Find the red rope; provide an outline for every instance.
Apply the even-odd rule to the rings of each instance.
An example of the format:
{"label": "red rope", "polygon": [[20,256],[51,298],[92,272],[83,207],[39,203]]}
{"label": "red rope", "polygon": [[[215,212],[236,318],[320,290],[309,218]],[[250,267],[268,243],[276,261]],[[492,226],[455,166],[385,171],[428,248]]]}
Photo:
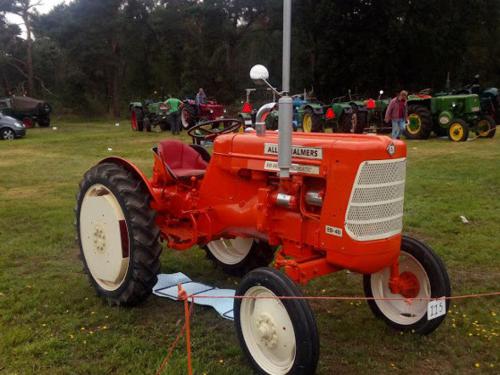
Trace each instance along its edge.
{"label": "red rope", "polygon": [[[234,299],[286,299],[291,300],[295,299],[310,300],[335,300],[346,301],[361,300],[365,301],[370,300],[381,300],[396,301],[401,300],[406,301],[411,304],[414,300],[423,300],[428,301],[440,299],[451,300],[467,299],[476,298],[500,296],[500,292],[481,293],[437,298],[422,297],[407,299],[409,298],[381,298],[353,296],[339,296],[335,297],[329,296],[245,296],[226,296],[192,295],[188,295],[179,283],[179,288],[178,299],[184,301],[185,321],[181,329],[176,338],[171,345],[156,374],[161,375],[168,363],[181,337],[186,333],[186,340],[188,359],[188,374],[192,374],[190,334],[190,317],[194,304],[195,298],[206,299],[212,298],[217,299],[225,299],[229,298]],[[189,299],[191,299],[192,304],[188,307]]]}
{"label": "red rope", "polygon": [[198,298],[203,299],[208,299],[212,298],[217,299],[226,299],[230,298],[235,299],[285,299],[292,300],[296,299],[311,300],[347,300],[351,301],[356,300],[361,300],[365,301],[370,300],[403,301],[412,301],[417,300],[430,301],[438,299],[452,300],[476,298],[500,296],[500,292],[493,292],[489,293],[483,293],[443,297],[422,297],[408,298],[394,297],[380,298],[372,297],[350,296],[273,296],[227,296],[197,295],[190,295],[186,298],[193,300]]}

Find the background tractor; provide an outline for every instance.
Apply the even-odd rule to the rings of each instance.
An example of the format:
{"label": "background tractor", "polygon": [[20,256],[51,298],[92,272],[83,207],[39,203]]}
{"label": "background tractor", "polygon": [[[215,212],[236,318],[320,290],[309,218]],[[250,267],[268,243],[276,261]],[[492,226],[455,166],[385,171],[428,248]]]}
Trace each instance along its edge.
{"label": "background tractor", "polygon": [[490,137],[494,135],[494,131],[489,131],[495,127],[494,122],[490,117],[481,113],[480,100],[478,95],[474,94],[462,94],[460,95],[448,95],[432,97],[425,95],[413,95],[408,98],[408,107],[409,121],[406,128],[405,135],[411,139],[427,139],[433,130],[438,136],[447,135],[451,141],[467,141],[470,130],[474,131],[481,137]]}
{"label": "background tractor", "polygon": [[12,96],[12,97],[0,99],[0,110],[4,115],[9,116],[22,121],[26,128],[32,128],[37,124],[41,127],[46,127],[50,126],[50,117],[52,110],[50,104],[44,101],[24,96]]}
{"label": "background tractor", "polygon": [[198,107],[193,99],[185,99],[183,102],[183,106],[181,112],[181,120],[182,128],[188,130],[196,124],[200,122],[211,121],[219,119],[223,119],[226,111],[222,105],[218,103],[214,100],[208,100],[206,103],[202,104]]}
{"label": "background tractor", "polygon": [[[293,129],[297,131],[300,127],[305,132],[324,132],[326,113],[325,105],[313,98],[308,97],[306,91],[302,94],[297,94],[292,96],[293,104]],[[271,103],[265,105],[266,111],[259,110],[257,122],[262,121],[266,122],[266,128],[270,130],[277,130],[279,117],[279,107],[277,103],[273,103],[270,107]]]}
{"label": "background tractor", "polygon": [[149,100],[145,100],[144,103],[140,102],[131,102],[129,106],[131,117],[131,126],[133,131],[141,131],[145,130],[149,132],[153,129],[151,128],[158,126],[163,131],[169,130],[171,127],[167,113],[167,109],[163,101],[156,102]]}

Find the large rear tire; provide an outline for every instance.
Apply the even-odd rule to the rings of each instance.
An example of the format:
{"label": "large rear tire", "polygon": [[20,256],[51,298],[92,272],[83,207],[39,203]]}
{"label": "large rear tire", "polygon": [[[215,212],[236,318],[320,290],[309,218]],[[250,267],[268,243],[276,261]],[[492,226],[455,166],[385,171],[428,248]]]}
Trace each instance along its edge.
{"label": "large rear tire", "polygon": [[257,268],[267,266],[273,261],[275,249],[265,242],[252,238],[247,238],[240,237],[232,239],[221,239],[212,241],[204,247],[209,259],[222,268],[224,272],[230,275],[240,277]]}
{"label": "large rear tire", "polygon": [[238,337],[241,346],[253,368],[260,374],[281,375],[287,374],[308,375],[315,373],[319,356],[319,340],[316,323],[310,307],[306,300],[300,299],[285,299],[281,300],[273,298],[278,296],[291,297],[303,297],[302,293],[288,277],[274,269],[265,267],[254,270],[245,277],[236,291],[236,295],[246,297],[242,299],[235,299],[234,308],[235,324]]}
{"label": "large rear tire", "polygon": [[303,115],[302,120],[301,129],[302,127],[303,132],[311,132],[320,133],[324,132],[324,125],[321,120],[320,116],[314,113],[312,109],[310,108],[306,108]]}
{"label": "large rear tire", "polygon": [[181,113],[181,122],[183,129],[187,130],[189,129],[196,124],[196,112],[195,108],[190,105],[186,105],[182,108]]}
{"label": "large rear tire", "polygon": [[41,127],[49,127],[50,125],[50,118],[40,118],[38,121],[38,125]]}
{"label": "large rear tire", "polygon": [[[411,331],[423,335],[431,333],[440,325],[445,318],[446,314],[428,321],[427,310],[428,298],[450,297],[451,293],[451,288],[448,274],[443,262],[433,250],[418,240],[403,235],[399,263],[400,276],[406,279],[407,290],[397,294],[392,293],[389,286],[390,274],[390,266],[376,273],[364,276],[363,283],[365,295],[376,300],[368,300],[369,306],[375,316],[382,319],[391,327],[400,331]],[[414,298],[411,304],[402,298]],[[446,313],[449,307],[449,300],[446,300]]]}
{"label": "large rear tire", "polygon": [[406,126],[405,131],[405,136],[409,139],[428,139],[432,131],[433,126],[432,117],[431,111],[427,108],[421,105],[414,105],[408,105],[408,116],[409,120]]}
{"label": "large rear tire", "polygon": [[103,163],[95,166],[85,173],[77,196],[76,215],[77,236],[84,267],[91,283],[98,295],[111,305],[130,306],[138,304],[149,296],[157,280],[160,264],[159,258],[161,251],[159,240],[160,232],[155,223],[155,213],[149,206],[150,197],[142,180],[115,163]]}

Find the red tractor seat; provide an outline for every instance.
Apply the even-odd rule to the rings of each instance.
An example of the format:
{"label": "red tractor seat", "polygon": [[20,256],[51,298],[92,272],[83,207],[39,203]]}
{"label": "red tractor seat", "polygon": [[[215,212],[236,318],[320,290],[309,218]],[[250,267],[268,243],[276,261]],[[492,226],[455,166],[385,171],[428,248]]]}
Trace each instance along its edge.
{"label": "red tractor seat", "polygon": [[176,178],[183,178],[203,176],[206,170],[208,164],[197,151],[182,142],[173,140],[166,140],[159,143],[158,148],[158,153],[160,157],[164,162],[168,168],[170,173]]}

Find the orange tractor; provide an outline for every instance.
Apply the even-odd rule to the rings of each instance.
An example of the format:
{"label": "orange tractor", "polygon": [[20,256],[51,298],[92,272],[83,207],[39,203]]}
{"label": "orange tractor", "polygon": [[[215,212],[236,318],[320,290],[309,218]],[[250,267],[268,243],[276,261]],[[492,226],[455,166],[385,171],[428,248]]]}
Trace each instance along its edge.
{"label": "orange tractor", "polygon": [[[196,137],[214,141],[212,157],[197,146],[190,146],[174,140],[161,141],[153,150],[154,162],[153,176],[149,179],[132,163],[116,157],[107,158],[89,170],[81,181],[77,207],[77,229],[85,267],[98,294],[114,305],[135,305],[150,295],[160,268],[161,239],[172,250],[184,251],[195,246],[204,246],[214,260],[230,273],[245,275],[236,295],[255,297],[278,296],[302,296],[294,282],[304,283],[313,278],[345,269],[364,274],[364,287],[372,311],[396,329],[426,334],[438,327],[445,315],[429,321],[427,301],[418,298],[437,298],[450,296],[450,285],[444,264],[431,249],[417,240],[401,235],[406,162],[405,143],[382,136],[293,133],[291,176],[284,179],[278,177],[278,132],[268,132],[264,135],[233,133],[240,125],[239,120],[225,120],[228,125],[222,130],[201,124],[191,129],[190,133]],[[265,373],[312,373],[318,358],[318,339],[316,325],[308,303],[303,300],[249,299],[235,300],[235,320],[239,338],[254,366]],[[222,196],[213,192],[222,190],[226,193]],[[267,268],[274,258],[274,268]],[[409,304],[405,299],[415,299]]]}
{"label": "orange tractor", "polygon": [[[171,250],[184,251],[196,246],[204,247],[212,259],[227,272],[244,276],[237,290],[234,305],[235,326],[241,346],[255,370],[263,374],[314,374],[319,356],[319,339],[314,315],[296,283],[302,283],[343,269],[364,274],[364,289],[372,312],[397,330],[427,334],[435,330],[445,318],[449,306],[450,284],[444,263],[428,246],[415,239],[402,235],[406,160],[405,143],[382,136],[292,132],[293,108],[292,98],[288,96],[291,22],[291,0],[284,0],[283,92],[279,93],[279,131],[267,131],[258,123],[253,133],[237,133],[241,120],[219,120],[195,125],[188,132],[199,144],[188,145],[172,140],[163,141],[153,148],[154,165],[152,178],[147,178],[133,163],[117,157],[106,158],[85,173],[77,198],[76,217],[79,244],[85,268],[97,293],[111,304],[128,306],[140,303],[152,293],[160,267],[161,240]],[[268,71],[258,64],[250,73],[255,82],[268,84]],[[206,140],[214,143],[212,155],[201,146]]]}

